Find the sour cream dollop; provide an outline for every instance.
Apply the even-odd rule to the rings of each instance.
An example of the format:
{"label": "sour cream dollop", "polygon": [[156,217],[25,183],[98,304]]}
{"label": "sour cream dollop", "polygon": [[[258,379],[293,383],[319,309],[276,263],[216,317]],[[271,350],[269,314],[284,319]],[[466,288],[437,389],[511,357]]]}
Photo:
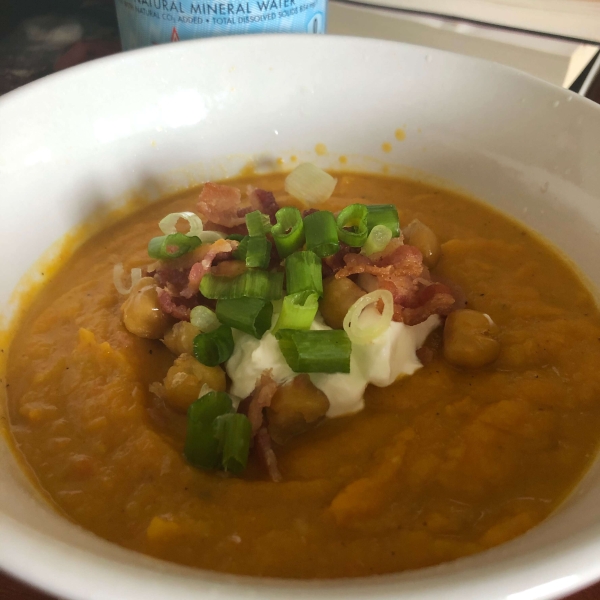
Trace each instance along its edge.
{"label": "sour cream dollop", "polygon": [[[368,344],[353,344],[350,362],[350,373],[315,373],[309,375],[312,383],[328,397],[330,404],[327,416],[331,418],[354,413],[364,409],[364,391],[369,383],[385,388],[401,377],[411,375],[422,366],[415,353],[421,347],[430,333],[441,324],[440,316],[432,315],[424,322],[414,326],[410,326],[392,321],[385,332]],[[227,372],[232,381],[231,393],[242,398],[251,394],[258,378],[265,369],[272,369],[272,375],[277,384],[282,384],[294,378],[297,374],[291,370],[279,348],[278,341],[268,330],[260,340],[234,329],[234,351],[226,366]],[[318,315],[310,329],[330,329]]]}

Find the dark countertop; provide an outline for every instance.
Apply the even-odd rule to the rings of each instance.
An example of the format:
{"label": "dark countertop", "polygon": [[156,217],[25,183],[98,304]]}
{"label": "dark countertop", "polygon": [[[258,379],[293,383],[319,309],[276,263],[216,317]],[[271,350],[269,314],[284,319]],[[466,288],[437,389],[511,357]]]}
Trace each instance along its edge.
{"label": "dark countertop", "polygon": [[[121,51],[113,0],[54,0],[48,3],[37,0],[0,0],[0,95],[58,70]],[[25,585],[0,572],[0,600],[56,600]],[[600,583],[571,597],[568,600],[600,600]],[[600,77],[596,77],[587,95],[600,104]]]}
{"label": "dark countertop", "polygon": [[[22,0],[0,0],[0,14],[4,15],[0,25],[0,95],[48,74],[88,60],[120,51],[117,23],[113,0],[58,0],[44,4]],[[2,8],[7,2],[11,3],[5,12]],[[28,5],[28,10],[22,5]]]}

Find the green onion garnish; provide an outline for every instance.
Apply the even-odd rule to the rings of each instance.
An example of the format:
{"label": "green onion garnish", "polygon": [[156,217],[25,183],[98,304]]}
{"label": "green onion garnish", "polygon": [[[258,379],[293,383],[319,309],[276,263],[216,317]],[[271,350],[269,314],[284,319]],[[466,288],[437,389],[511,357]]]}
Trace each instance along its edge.
{"label": "green onion garnish", "polygon": [[192,309],[190,313],[190,322],[202,332],[208,332],[213,331],[218,328],[220,324],[218,319],[214,312],[207,307],[200,305]]}
{"label": "green onion garnish", "polygon": [[367,208],[367,222],[369,233],[376,225],[383,225],[390,229],[392,233],[392,237],[399,237],[400,233],[400,228],[397,208],[393,205],[369,205]]}
{"label": "green onion garnish", "polygon": [[198,247],[203,242],[197,237],[193,236],[191,237],[181,233],[177,233],[156,237],[150,240],[148,247],[148,253],[151,258],[163,260],[177,258]]}
{"label": "green onion garnish", "polygon": [[282,329],[305,330],[309,329],[315,317],[318,307],[318,295],[313,292],[299,292],[284,297],[281,311],[276,324],[272,329],[272,333]]}
{"label": "green onion garnish", "polygon": [[263,235],[271,231],[271,226],[269,215],[264,214],[257,210],[246,214],[245,218],[249,236],[253,237]]}
{"label": "green onion garnish", "polygon": [[237,248],[233,251],[232,256],[234,259],[244,261],[246,260],[248,246],[250,238],[249,236],[242,236],[242,240],[239,240],[239,244]]}
{"label": "green onion garnish", "polygon": [[300,211],[294,207],[285,207],[278,210],[275,215],[277,222],[272,228],[271,231],[279,256],[284,259],[303,246],[305,240],[304,235],[304,225]]}
{"label": "green onion garnish", "polygon": [[264,300],[260,298],[247,298],[226,299],[222,299],[217,302],[216,311],[216,315],[221,323],[242,331],[260,339],[271,326],[273,307],[271,301]]}
{"label": "green onion garnish", "polygon": [[345,331],[341,330],[313,330],[309,331],[281,330],[276,335],[282,353],[291,369],[298,373],[350,373],[351,343]]}
{"label": "green onion garnish", "polygon": [[383,225],[376,225],[371,231],[362,249],[363,253],[368,256],[375,253],[382,252],[388,244],[392,238],[392,233],[389,228]]}
{"label": "green onion garnish", "polygon": [[200,291],[207,299],[227,299],[247,297],[260,298],[267,300],[275,300],[283,298],[283,272],[269,272],[258,270],[251,270],[234,277],[219,276],[209,273],[204,276],[200,283]]}
{"label": "green onion garnish", "polygon": [[201,363],[207,366],[211,367],[219,365],[226,361],[231,357],[234,347],[234,343],[231,328],[226,325],[222,325],[210,332],[201,333],[194,338],[193,343],[193,353],[195,358]]}
{"label": "green onion garnish", "polygon": [[338,234],[340,241],[352,247],[362,247],[366,241],[368,236],[367,217],[368,212],[366,206],[359,204],[352,204],[343,209],[338,215],[337,222]]}
{"label": "green onion garnish", "polygon": [[213,469],[219,467],[220,455],[220,440],[215,436],[214,423],[218,417],[231,413],[233,409],[231,398],[227,393],[214,391],[206,394],[189,406],[187,417],[187,429],[184,450],[185,456],[189,462],[196,466],[206,469]]}
{"label": "green onion garnish", "polygon": [[288,294],[296,294],[300,292],[316,292],[320,298],[323,294],[322,271],[322,264],[320,259],[313,251],[298,251],[289,256],[286,260],[286,288]]}
{"label": "green onion garnish", "polygon": [[199,216],[192,212],[186,212],[188,211],[168,214],[159,223],[159,227],[163,234],[169,235],[177,233],[177,224],[179,220],[186,220],[189,226],[189,231],[185,234],[189,237],[200,237],[203,232],[203,223]]}
{"label": "green onion garnish", "polygon": [[226,239],[232,240],[240,242],[246,237],[248,237],[241,234],[235,233],[231,233],[226,236]]}
{"label": "green onion garnish", "polygon": [[250,421],[245,415],[238,413],[232,413],[219,416],[214,420],[213,428],[214,436],[218,441],[218,449],[221,456],[221,465],[224,471],[230,472],[234,474],[240,474],[246,467],[248,459],[251,437],[252,439],[252,427]]}
{"label": "green onion garnish", "polygon": [[335,254],[339,249],[339,245],[337,227],[334,215],[329,211],[321,210],[308,215],[304,219],[304,227],[307,249],[315,252],[319,257],[323,258]]}
{"label": "green onion garnish", "polygon": [[266,238],[265,234],[260,236],[249,237],[247,243],[245,261],[248,268],[258,268],[265,269],[269,266],[271,255],[272,243]]}

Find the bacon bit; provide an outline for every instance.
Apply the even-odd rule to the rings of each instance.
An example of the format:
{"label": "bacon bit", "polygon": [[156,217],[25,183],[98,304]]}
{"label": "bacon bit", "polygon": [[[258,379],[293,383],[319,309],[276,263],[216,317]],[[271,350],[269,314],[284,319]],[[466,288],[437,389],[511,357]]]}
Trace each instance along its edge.
{"label": "bacon bit", "polygon": [[379,289],[390,290],[394,299],[394,320],[410,325],[415,325],[424,321],[433,314],[445,316],[458,307],[457,298],[460,298],[459,288],[455,291],[451,285],[446,285],[440,282],[432,282],[429,270],[423,265],[421,252],[414,246],[404,245],[400,238],[391,241],[381,254],[369,257],[359,254],[346,253],[343,257],[345,266],[335,273],[336,279],[364,273],[376,276]]}
{"label": "bacon bit", "polygon": [[419,292],[418,299],[419,305],[416,307],[404,307],[398,304],[394,304],[394,311],[393,320],[403,322],[407,325],[415,325],[424,321],[430,316],[434,314],[445,316],[454,310],[456,301],[449,288],[441,283],[434,283],[424,288]]}
{"label": "bacon bit", "polygon": [[264,463],[273,482],[282,482],[282,476],[278,468],[276,456],[272,448],[270,436],[266,427],[261,427],[256,434],[256,448]]}
{"label": "bacon bit", "polygon": [[338,279],[361,273],[370,273],[368,274],[387,276],[391,275],[393,271],[393,267],[390,265],[383,267],[378,266],[373,264],[369,258],[360,254],[353,254],[349,253],[344,256],[343,259],[346,266],[338,271],[335,276]]}
{"label": "bacon bit", "polygon": [[324,272],[324,276],[336,273],[345,266],[344,257],[349,254],[355,254],[359,252],[359,248],[353,248],[342,242],[339,243],[340,248],[337,253],[324,259],[324,267],[331,271],[329,272]]}
{"label": "bacon bit", "polygon": [[258,210],[265,214],[269,215],[271,224],[275,224],[276,222],[275,214],[280,208],[272,192],[250,186],[248,186],[248,199],[252,208],[248,212],[252,210]]}
{"label": "bacon bit", "polygon": [[168,288],[175,295],[179,295],[180,291],[186,287],[188,283],[189,273],[189,269],[179,269],[160,266],[154,273],[154,279],[159,287]]}
{"label": "bacon bit", "polygon": [[199,198],[197,206],[198,211],[203,220],[225,227],[233,227],[241,225],[245,223],[245,216],[239,216],[238,212],[241,208],[241,193],[239,189],[231,186],[222,185],[208,182],[204,186]]}
{"label": "bacon bit", "polygon": [[420,251],[415,246],[399,245],[393,252],[384,255],[377,263],[380,267],[389,265],[393,267],[394,273],[398,275],[404,275],[412,277],[418,277],[422,275],[424,267],[423,264],[423,257]]}
{"label": "bacon bit", "polygon": [[206,273],[210,271],[213,262],[220,254],[230,255],[237,247],[239,243],[233,240],[219,239],[212,244],[202,260],[194,264],[191,268],[189,273],[187,287],[181,291],[181,296],[185,298],[190,298],[198,292],[199,287],[201,280]]}
{"label": "bacon bit", "polygon": [[391,275],[381,275],[377,277],[380,289],[386,289],[391,292],[395,303],[405,306],[415,307],[418,306],[417,295],[419,288],[418,283],[410,277],[403,275],[396,276],[393,272]]}
{"label": "bacon bit", "polygon": [[157,288],[158,301],[161,309],[164,313],[172,316],[176,319],[189,322],[191,308],[199,304],[193,299],[187,302],[181,298],[177,298],[178,302],[175,301],[174,298],[168,290],[160,288]]}
{"label": "bacon bit", "polygon": [[451,280],[439,275],[431,276],[431,280],[435,283],[440,283],[446,286],[450,291],[456,302],[455,307],[454,305],[453,310],[461,309],[462,308],[466,308],[467,304],[467,298],[461,286],[455,282]]}
{"label": "bacon bit", "polygon": [[257,379],[256,386],[249,405],[247,415],[252,427],[252,433],[254,437],[263,424],[264,418],[263,409],[269,407],[272,399],[277,390],[277,385],[272,377],[272,370],[268,369],[263,371],[259,379]]}

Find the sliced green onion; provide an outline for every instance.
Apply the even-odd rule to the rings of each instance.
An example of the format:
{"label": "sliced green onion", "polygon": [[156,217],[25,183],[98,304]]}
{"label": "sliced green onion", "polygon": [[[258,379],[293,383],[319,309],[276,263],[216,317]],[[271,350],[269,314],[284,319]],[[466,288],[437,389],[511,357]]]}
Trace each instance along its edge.
{"label": "sliced green onion", "polygon": [[339,240],[352,247],[362,247],[365,243],[368,237],[367,216],[368,213],[365,205],[356,203],[348,206],[341,211],[337,218],[337,225]]}
{"label": "sliced green onion", "polygon": [[269,272],[258,270],[251,270],[234,277],[219,276],[209,273],[202,278],[200,285],[200,291],[206,298],[215,299],[229,299],[246,297],[261,298],[267,300],[276,300],[283,297],[283,272]]}
{"label": "sliced green onion", "polygon": [[272,228],[271,231],[279,256],[283,259],[302,247],[305,241],[304,234],[304,226],[300,210],[294,207],[285,207],[278,210],[275,215],[277,222]]}
{"label": "sliced green onion", "polygon": [[131,285],[128,287],[124,287],[123,282],[124,268],[122,263],[118,263],[114,265],[113,272],[113,283],[119,294],[128,295],[136,284],[141,280],[142,272],[140,268],[133,268],[130,273],[131,281]]}
{"label": "sliced green onion", "polygon": [[231,233],[226,235],[226,239],[228,239],[240,242],[247,236],[242,235],[244,234]]}
{"label": "sliced green onion", "polygon": [[194,338],[193,343],[193,353],[195,358],[201,363],[207,366],[211,367],[219,365],[226,361],[231,357],[234,347],[234,343],[231,328],[226,325],[222,325],[213,331],[201,333]]}
{"label": "sliced green onion", "polygon": [[190,313],[190,322],[202,332],[207,333],[215,330],[221,325],[214,311],[205,306],[200,305],[192,309]]}
{"label": "sliced green onion", "polygon": [[217,302],[216,311],[216,315],[221,323],[242,331],[260,339],[271,326],[273,307],[271,301],[264,300],[261,298],[247,298],[226,299],[222,299]]}
{"label": "sliced green onion", "polygon": [[339,245],[337,227],[334,215],[329,211],[321,210],[306,216],[304,219],[304,227],[307,250],[311,250],[322,258],[335,254],[339,249]]}
{"label": "sliced green onion", "polygon": [[246,467],[249,453],[250,443],[252,436],[252,427],[248,417],[240,413],[231,413],[218,416],[214,421],[213,427],[214,437],[218,442],[218,448],[221,455],[221,465],[224,471],[239,475]]}
{"label": "sliced green onion", "polygon": [[276,324],[272,330],[272,334],[281,329],[306,330],[309,329],[315,317],[318,307],[318,295],[313,292],[299,292],[284,297],[281,311]]}
{"label": "sliced green onion", "polygon": [[248,238],[245,261],[247,267],[264,269],[268,268],[270,262],[272,246],[271,242],[267,239],[265,235],[250,237]]}
{"label": "sliced green onion", "polygon": [[234,259],[244,261],[246,260],[247,252],[248,245],[250,238],[249,236],[243,236],[239,243],[238,247],[233,251],[232,255]]}
{"label": "sliced green onion", "polygon": [[400,233],[400,228],[397,208],[393,205],[389,204],[387,205],[371,205],[367,206],[367,220],[369,232],[377,225],[383,225],[390,229],[393,237],[399,237]]}
{"label": "sliced green onion", "polygon": [[303,163],[294,169],[286,178],[284,186],[287,193],[296,198],[309,204],[320,203],[330,198],[336,186],[337,180],[321,169],[310,163]]}
{"label": "sliced green onion", "polygon": [[201,240],[197,237],[190,237],[181,233],[176,233],[151,239],[148,245],[148,253],[151,258],[163,260],[177,258],[196,248],[201,244]]}
{"label": "sliced green onion", "polygon": [[264,214],[257,210],[246,214],[245,217],[249,235],[252,237],[256,236],[260,236],[270,232],[271,228],[270,218],[269,215]]}
{"label": "sliced green onion", "polygon": [[297,373],[350,373],[351,343],[345,331],[341,330],[313,330],[309,331],[281,330],[275,335],[279,341],[279,347],[290,368]]}
{"label": "sliced green onion", "polygon": [[[383,334],[388,328],[392,320],[394,309],[394,302],[393,297],[390,291],[382,289],[378,289],[358,299],[350,308],[344,319],[343,327],[352,343],[357,344],[367,344]],[[363,314],[364,310],[372,305],[376,305],[381,300],[383,303],[383,311],[380,315],[377,310],[370,311],[370,314]]]}
{"label": "sliced green onion", "polygon": [[169,214],[159,222],[159,227],[162,232],[167,235],[178,233],[176,226],[177,222],[182,219],[188,222],[189,226],[189,231],[183,235],[190,237],[200,237],[200,235],[203,231],[203,223],[199,216],[192,212],[178,212]]}
{"label": "sliced green onion", "polygon": [[218,417],[232,412],[233,408],[231,399],[227,393],[213,391],[203,396],[195,402],[191,404],[188,410],[187,429],[184,450],[185,456],[189,462],[196,466],[206,469],[213,469],[219,466],[221,455],[219,450],[220,442],[215,436],[214,429],[214,422]]}
{"label": "sliced green onion", "polygon": [[370,232],[366,242],[362,248],[362,253],[368,256],[375,253],[382,252],[388,244],[392,238],[392,233],[389,228],[383,225],[376,225]]}
{"label": "sliced green onion", "polygon": [[322,263],[318,256],[312,251],[298,251],[289,256],[286,260],[286,288],[288,294],[296,294],[300,292],[316,292],[320,298],[323,294],[322,271]]}

